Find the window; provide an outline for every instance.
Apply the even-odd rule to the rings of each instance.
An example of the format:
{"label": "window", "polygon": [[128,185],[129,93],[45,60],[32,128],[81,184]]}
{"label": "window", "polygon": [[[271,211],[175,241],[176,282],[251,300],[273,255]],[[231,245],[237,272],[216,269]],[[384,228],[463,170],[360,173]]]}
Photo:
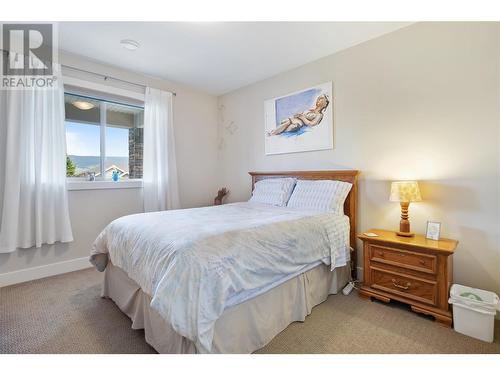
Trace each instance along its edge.
{"label": "window", "polygon": [[69,93],[65,94],[67,157],[67,177],[75,177],[89,180],[93,176],[97,180],[117,180],[142,179],[143,157],[143,137],[144,109],[138,106]]}

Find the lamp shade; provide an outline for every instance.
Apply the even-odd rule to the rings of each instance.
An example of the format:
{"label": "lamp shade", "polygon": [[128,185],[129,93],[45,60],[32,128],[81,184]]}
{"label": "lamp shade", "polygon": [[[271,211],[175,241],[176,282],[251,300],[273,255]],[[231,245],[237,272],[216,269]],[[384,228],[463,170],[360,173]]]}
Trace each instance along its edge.
{"label": "lamp shade", "polygon": [[416,181],[395,181],[397,182],[392,182],[391,187],[390,201],[401,202],[417,202],[422,200],[418,184]]}

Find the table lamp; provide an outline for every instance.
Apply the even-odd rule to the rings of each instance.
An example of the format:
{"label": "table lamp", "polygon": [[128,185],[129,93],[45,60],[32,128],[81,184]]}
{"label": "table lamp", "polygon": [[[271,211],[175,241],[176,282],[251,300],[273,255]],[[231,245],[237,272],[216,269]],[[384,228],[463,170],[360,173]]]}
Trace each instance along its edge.
{"label": "table lamp", "polygon": [[390,201],[400,202],[401,208],[401,213],[400,230],[396,235],[407,237],[411,237],[415,235],[410,231],[410,225],[408,211],[410,202],[417,202],[422,200],[419,189],[417,181],[395,181],[397,182],[392,182],[391,187]]}

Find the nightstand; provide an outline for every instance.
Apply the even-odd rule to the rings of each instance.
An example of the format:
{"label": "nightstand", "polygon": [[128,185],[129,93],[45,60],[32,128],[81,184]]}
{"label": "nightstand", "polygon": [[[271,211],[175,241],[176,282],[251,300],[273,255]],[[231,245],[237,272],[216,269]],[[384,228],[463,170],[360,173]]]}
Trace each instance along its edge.
{"label": "nightstand", "polygon": [[448,302],[449,291],[452,281],[452,257],[459,241],[448,239],[442,239],[438,241],[426,239],[424,235],[416,235],[412,237],[401,237],[392,231],[372,229],[366,232],[376,233],[378,237],[369,237],[363,234],[357,235],[363,242],[363,272],[364,280],[359,292],[360,296],[368,298],[373,297],[385,302],[389,302],[393,299],[410,305],[413,311],[434,316],[436,321],[451,327],[452,317]]}

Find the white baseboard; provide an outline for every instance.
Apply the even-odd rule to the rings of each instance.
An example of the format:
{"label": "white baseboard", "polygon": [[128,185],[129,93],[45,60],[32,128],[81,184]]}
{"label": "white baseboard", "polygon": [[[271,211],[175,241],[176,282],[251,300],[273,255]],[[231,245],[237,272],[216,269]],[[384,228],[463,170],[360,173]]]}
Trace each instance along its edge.
{"label": "white baseboard", "polygon": [[70,272],[92,267],[88,257],[85,257],[36,267],[28,268],[16,271],[0,274],[0,287],[11,285],[33,280]]}

